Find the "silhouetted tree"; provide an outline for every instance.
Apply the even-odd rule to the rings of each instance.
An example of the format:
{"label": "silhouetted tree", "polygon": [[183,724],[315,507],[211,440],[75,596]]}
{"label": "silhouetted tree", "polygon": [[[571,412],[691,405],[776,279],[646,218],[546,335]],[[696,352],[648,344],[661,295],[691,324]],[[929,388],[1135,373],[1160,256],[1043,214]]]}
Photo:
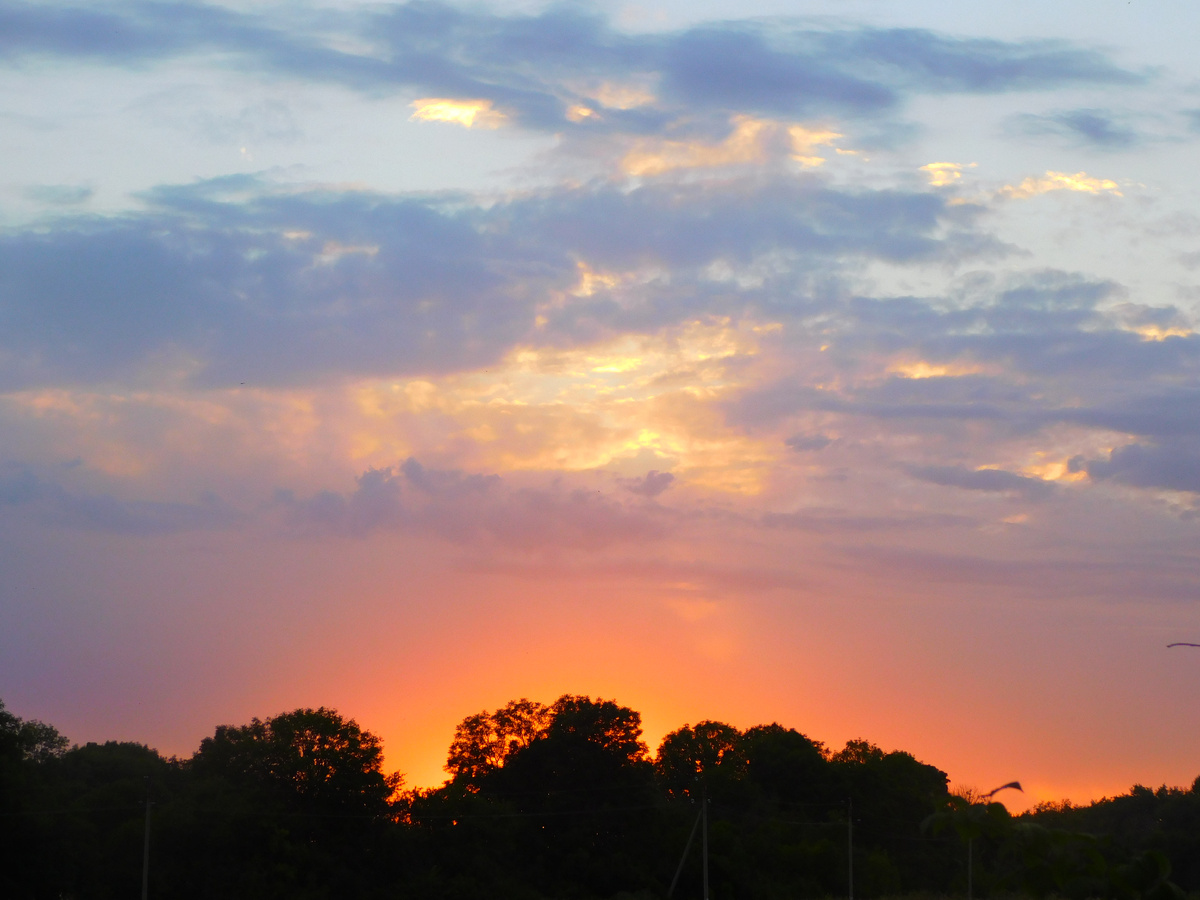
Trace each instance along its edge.
{"label": "silhouetted tree", "polygon": [[[49,818],[51,846],[56,847],[53,868],[61,893],[67,896],[85,896],[101,900],[134,896],[140,892],[142,865],[145,801],[152,790],[155,802],[164,808],[178,789],[181,775],[178,761],[162,757],[157,751],[140,743],[111,741],[73,747],[46,767],[45,773],[51,789],[46,795],[55,814]],[[155,887],[170,885],[169,868],[154,867],[151,873]]]}
{"label": "silhouetted tree", "polygon": [[443,836],[434,842],[459,851],[468,840],[481,850],[488,867],[476,866],[470,857],[459,856],[452,862],[459,872],[450,876],[450,858],[438,854],[439,877],[433,887],[467,896],[488,884],[488,893],[516,891],[521,883],[549,896],[582,891],[587,896],[605,896],[646,886],[656,834],[654,813],[659,801],[638,712],[611,701],[565,694],[547,708],[523,699],[494,712],[469,717],[457,729],[447,768],[454,777],[444,788],[413,798],[413,821]]}
{"label": "silhouetted tree", "polygon": [[388,865],[382,858],[395,812],[392,802],[402,777],[383,773],[380,738],[328,708],[300,709],[243,726],[219,726],[191,759],[190,830],[198,837],[191,851],[192,870],[186,882],[197,896],[229,894],[292,898],[325,896],[332,890],[360,896]]}
{"label": "silhouetted tree", "polygon": [[733,783],[744,774],[745,761],[741,746],[742,734],[734,726],[705,719],[694,726],[686,725],[668,734],[659,746],[655,761],[655,770],[661,784],[671,797],[695,799],[701,794],[699,788],[703,782],[706,789],[720,791],[720,785]]}
{"label": "silhouetted tree", "polygon": [[454,781],[470,790],[477,790],[482,779],[503,766],[511,756],[544,735],[553,715],[548,707],[522,697],[493,712],[483,711],[466,718],[457,726],[446,766]]}
{"label": "silhouetted tree", "polygon": [[398,774],[386,775],[382,769],[382,743],[377,736],[360,728],[356,721],[343,719],[335,710],[323,708],[299,709],[264,720],[254,719],[246,726],[219,726],[213,736],[203,740],[191,763],[199,774],[222,776],[235,783],[266,790],[317,811],[387,815],[391,799],[403,781]]}
{"label": "silhouetted tree", "polygon": [[[1177,888],[1190,893],[1200,890],[1200,778],[1189,789],[1162,787],[1155,789],[1137,784],[1126,794],[1100,800],[1086,806],[1075,806],[1069,803],[1042,804],[1022,817],[1022,821],[1044,827],[1053,834],[1071,834],[1094,841],[1109,863],[1109,875],[1115,892],[1139,891],[1161,897],[1174,896]],[[1167,868],[1161,877],[1154,875],[1164,864]]]}
{"label": "silhouetted tree", "polygon": [[757,797],[774,804],[807,804],[814,810],[842,800],[834,785],[832,772],[824,746],[795,730],[776,724],[756,726],[747,730],[740,741],[741,754],[745,761],[747,776]]}
{"label": "silhouetted tree", "polygon": [[[153,800],[151,894],[189,900],[219,896],[298,900],[395,897],[606,900],[618,896],[662,896],[707,794],[713,896],[755,897],[831,896],[846,890],[848,800],[853,800],[856,896],[964,887],[965,840],[975,840],[976,890],[982,896],[1001,891],[1069,900],[1183,900],[1176,880],[1190,886],[1200,855],[1200,779],[1189,789],[1143,787],[1084,807],[1045,805],[1015,820],[1002,806],[949,795],[943,771],[858,739],[835,754],[793,729],[774,724],[740,730],[709,719],[671,732],[649,760],[638,713],[613,701],[566,694],[548,706],[524,699],[464,719],[450,748],[445,786],[396,797],[400,777],[384,773],[380,739],[330,709],[301,709],[241,726],[222,726],[185,762],[138,744],[112,742],[71,747],[51,725],[19,719],[0,706],[0,896],[17,900],[128,897],[137,893],[147,796]],[[701,878],[697,853],[679,885],[679,895],[695,895]]]}
{"label": "silhouetted tree", "polygon": [[51,808],[46,797],[47,781],[44,770],[47,763],[62,756],[69,742],[52,727],[36,720],[24,720],[10,712],[0,699],[0,896],[16,898],[34,897],[39,886],[45,883],[49,862],[44,851],[48,841],[49,820],[37,810]]}
{"label": "silhouetted tree", "polygon": [[927,886],[943,890],[947,885],[940,880],[947,869],[944,848],[929,842],[921,826],[930,816],[944,807],[949,796],[947,774],[903,751],[885,752],[866,741],[852,740],[830,759],[846,796],[853,801],[856,853],[862,853],[862,866],[856,861],[856,888],[865,895],[913,890]]}
{"label": "silhouetted tree", "polygon": [[23,720],[8,711],[0,698],[0,759],[40,763],[63,755],[69,747],[69,740],[52,726],[37,720]]}

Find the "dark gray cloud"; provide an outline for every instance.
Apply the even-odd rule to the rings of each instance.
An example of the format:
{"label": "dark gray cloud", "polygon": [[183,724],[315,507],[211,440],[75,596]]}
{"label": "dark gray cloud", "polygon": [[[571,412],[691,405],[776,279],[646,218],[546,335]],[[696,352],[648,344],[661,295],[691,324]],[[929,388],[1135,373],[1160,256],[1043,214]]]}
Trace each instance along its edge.
{"label": "dark gray cloud", "polygon": [[1144,137],[1119,115],[1108,110],[1088,108],[1060,111],[1042,115],[1027,114],[1014,117],[1009,124],[1011,130],[1024,135],[1054,135],[1066,138],[1074,144],[1094,146],[1101,149],[1116,150],[1126,149],[1142,142]]}
{"label": "dark gray cloud", "polygon": [[18,508],[22,514],[44,523],[77,529],[143,536],[172,534],[187,531],[225,529],[236,525],[245,519],[243,514],[216,496],[208,493],[193,503],[158,501],[139,501],[123,500],[112,495],[71,490],[56,482],[39,477],[31,467],[15,463],[0,464],[0,515]]}
{"label": "dark gray cloud", "polygon": [[667,490],[675,480],[673,473],[650,470],[643,478],[622,479],[623,486],[631,493],[648,498],[655,498]]}
{"label": "dark gray cloud", "polygon": [[[527,329],[532,300],[512,296],[516,272],[505,273],[504,242],[484,238],[478,223],[423,202],[380,203],[352,197],[323,197],[246,207],[187,195],[165,198],[157,213],[114,220],[80,220],[45,231],[0,237],[0,321],[6,334],[0,340],[16,361],[3,376],[10,382],[34,383],[43,378],[90,379],[128,375],[156,353],[181,350],[212,363],[204,378],[221,383],[285,381],[306,367],[314,374],[413,368],[439,370],[486,361]],[[559,261],[557,276],[565,277],[566,261]]]}
{"label": "dark gray cloud", "polygon": [[[843,389],[839,394],[787,381],[748,391],[726,405],[727,417],[731,424],[751,428],[764,426],[801,412],[827,412],[903,423],[916,430],[934,427],[936,422],[984,423],[1012,434],[1029,433],[1054,425],[1066,424],[1154,439],[1200,436],[1200,390],[1164,386],[1131,390],[1118,375],[1105,371],[1102,345],[1090,365],[1093,380],[1086,403],[1068,405],[1063,402],[1067,387],[1050,380],[1021,385],[1018,371],[1001,376],[915,379],[890,379],[882,385]],[[946,395],[960,394],[957,400]]]}
{"label": "dark gray cloud", "polygon": [[1097,402],[1077,408],[1065,408],[1052,411],[1047,415],[1049,419],[1150,438],[1174,438],[1200,435],[1200,392],[1193,388],[1164,385],[1155,390],[1144,388],[1120,394],[1114,387],[1108,388],[1113,395],[1107,404]]}
{"label": "dark gray cloud", "polygon": [[[1091,479],[1110,480],[1136,487],[1164,489],[1200,493],[1200,441],[1194,438],[1168,440],[1161,443],[1133,443],[1114,448],[1107,459],[1073,461],[1076,468],[1084,468]],[[1196,426],[1192,433],[1200,432],[1200,426]]]}
{"label": "dark gray cloud", "polygon": [[[126,66],[200,53],[221,53],[246,67],[373,92],[412,90],[436,95],[487,98],[528,126],[562,130],[566,107],[580,99],[573,86],[581,79],[620,79],[640,74],[660,79],[664,110],[686,108],[690,115],[733,110],[790,116],[821,114],[873,115],[897,108],[906,94],[917,92],[990,92],[1054,88],[1074,84],[1133,83],[1142,77],[1122,69],[1098,51],[1054,42],[1011,42],[953,38],[922,30],[854,28],[820,31],[790,20],[764,23],[718,23],[674,32],[633,34],[616,31],[605,18],[567,4],[530,15],[507,15],[435,2],[417,2],[339,12],[292,6],[265,13],[246,13],[204,4],[144,2],[108,4],[102,11],[69,4],[0,2],[0,59],[49,54]],[[602,121],[584,120],[579,129],[603,127],[635,131],[662,126],[664,113],[607,111]],[[360,54],[341,49],[352,41],[373,48]]]}
{"label": "dark gray cloud", "polygon": [[350,494],[326,491],[301,499],[286,491],[277,494],[276,504],[290,529],[359,537],[380,531],[404,531],[435,536],[458,543],[490,543],[527,550],[569,547],[596,549],[618,543],[655,538],[665,533],[667,511],[642,505],[626,506],[596,491],[551,486],[546,488],[513,487],[496,475],[482,475],[427,468],[410,458],[399,466],[366,470]]}
{"label": "dark gray cloud", "polygon": [[[773,427],[795,415],[815,412],[875,421],[883,431],[921,436],[933,462],[953,448],[969,457],[982,440],[998,446],[1010,438],[1028,438],[1063,425],[1140,438],[1113,451],[1108,459],[1072,461],[1073,471],[1085,471],[1096,481],[1109,480],[1136,487],[1200,490],[1200,391],[1193,386],[1200,367],[1200,339],[1188,333],[1150,341],[1130,328],[1182,328],[1184,321],[1180,309],[1111,302],[1121,295],[1115,286],[1057,273],[1026,274],[1019,284],[982,286],[956,298],[843,298],[827,304],[820,318],[826,359],[840,374],[838,387],[814,388],[808,372],[754,387],[725,402],[727,422],[748,429]],[[1052,483],[1002,470],[942,465],[912,465],[906,470],[916,478],[941,485],[1040,499],[1054,492]],[[941,377],[870,377],[882,361],[895,358],[948,364],[966,373]],[[819,446],[807,433],[788,441],[799,449]]]}
{"label": "dark gray cloud", "polygon": [[[1131,327],[1178,325],[1183,320],[1179,309],[1111,303],[1122,295],[1118,286],[1054,272],[1034,272],[1007,284],[984,284],[950,297],[836,297],[808,313],[820,322],[828,360],[842,376],[839,389],[813,389],[806,373],[756,386],[726,402],[726,414],[730,423],[749,428],[768,426],[801,412],[835,413],[895,422],[915,431],[942,427],[936,423],[974,422],[1015,435],[1062,423],[1150,437],[1197,433],[1200,401],[1191,384],[1200,372],[1200,338],[1190,335],[1148,341]],[[923,360],[932,365],[944,364],[964,372],[948,378],[860,377],[863,366],[894,358]]]}
{"label": "dark gray cloud", "polygon": [[716,25],[688,31],[664,43],[663,78],[669,97],[694,108],[740,109],[786,115],[838,112],[863,113],[884,111],[899,104],[899,95],[883,83],[869,81],[852,74],[853,67],[841,68],[835,57],[816,46],[794,49],[771,45],[766,32],[756,25]]}
{"label": "dark gray cloud", "polygon": [[1121,69],[1101,52],[1056,41],[1005,42],[996,40],[955,38],[920,29],[862,29],[830,33],[823,42],[829,52],[868,66],[888,66],[895,74],[894,79],[922,91],[943,92],[990,93],[1021,90],[1040,90],[1072,84],[1126,84],[1140,82],[1144,76]]}
{"label": "dark gray cloud", "polygon": [[163,58],[209,46],[240,42],[256,31],[246,17],[213,6],[175,3],[118,3],[99,9],[73,4],[5,2],[0,5],[0,57],[12,58],[30,55],[52,55],[127,64],[147,59]]}
{"label": "dark gray cloud", "polygon": [[606,183],[531,193],[483,208],[464,196],[394,197],[352,193],[273,194],[253,178],[235,176],[189,187],[161,188],[146,196],[150,211],[113,218],[65,218],[38,230],[0,236],[0,385],[14,386],[130,378],[155,359],[184,357],[200,366],[198,384],[257,384],[321,380],[327,377],[454,371],[485,366],[531,335],[540,306],[577,284],[579,259],[597,268],[622,271],[643,266],[667,268],[673,279],[630,299],[603,292],[550,311],[539,341],[569,343],[625,329],[653,330],[710,311],[742,310],[760,301],[777,305],[782,297],[703,280],[701,271],[716,260],[746,265],[763,256],[787,256],[811,271],[832,271],[849,260],[871,258],[913,263],[995,251],[992,242],[938,196],[923,193],[836,190],[817,178],[774,177],[703,185],[657,181],[629,191]]}
{"label": "dark gray cloud", "polygon": [[798,451],[820,451],[832,444],[833,439],[823,434],[817,433],[813,434],[796,434],[785,439],[785,444],[792,449]]}
{"label": "dark gray cloud", "polygon": [[968,490],[1003,493],[1035,500],[1049,497],[1055,490],[1054,484],[1039,478],[1030,477],[999,469],[972,469],[961,466],[911,466],[906,470],[914,477],[934,484]]}

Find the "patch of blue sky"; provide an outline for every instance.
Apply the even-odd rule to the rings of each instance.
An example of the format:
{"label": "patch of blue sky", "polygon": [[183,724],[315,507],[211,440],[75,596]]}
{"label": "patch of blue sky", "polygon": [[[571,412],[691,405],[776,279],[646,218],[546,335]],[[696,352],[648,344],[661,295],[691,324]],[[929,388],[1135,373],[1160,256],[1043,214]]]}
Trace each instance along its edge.
{"label": "patch of blue sky", "polygon": [[43,188],[88,189],[86,213],[113,213],[138,208],[138,194],[162,184],[180,184],[236,173],[266,173],[273,182],[298,184],[331,184],[389,192],[458,190],[491,191],[537,179],[530,161],[554,147],[554,135],[509,129],[467,130],[450,124],[411,122],[413,91],[375,97],[332,85],[269,77],[253,78],[197,62],[177,62],[147,70],[81,65],[0,69],[0,153],[5,161],[0,180],[0,224],[12,226],[61,211]]}

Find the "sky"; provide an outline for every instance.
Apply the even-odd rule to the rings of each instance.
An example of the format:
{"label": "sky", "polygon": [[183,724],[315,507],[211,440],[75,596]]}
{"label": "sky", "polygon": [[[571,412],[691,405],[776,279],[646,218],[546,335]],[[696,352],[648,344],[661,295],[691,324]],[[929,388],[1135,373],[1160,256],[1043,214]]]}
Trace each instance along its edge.
{"label": "sky", "polygon": [[305,706],[332,706],[378,734],[410,787],[437,785],[456,723],[520,697],[603,696],[640,710],[651,749],[672,729],[704,719],[792,726],[835,750],[856,737],[911,753],[979,791],[1019,779],[1009,806],[1116,795],[1135,783],[1189,786],[1200,772],[1200,652],[1166,645],[1200,638],[1200,174],[1199,6],[1183,2],[950,3],[880,0],[504,3],[0,2],[0,696],[16,715],[52,722],[73,741],[134,740],[186,757],[214,728]]}

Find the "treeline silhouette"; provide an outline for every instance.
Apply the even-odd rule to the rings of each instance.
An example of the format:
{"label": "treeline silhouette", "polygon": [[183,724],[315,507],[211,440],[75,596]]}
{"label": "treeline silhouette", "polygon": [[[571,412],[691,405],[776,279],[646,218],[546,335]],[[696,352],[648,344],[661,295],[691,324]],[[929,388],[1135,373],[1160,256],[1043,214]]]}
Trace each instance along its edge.
{"label": "treeline silhouette", "polygon": [[966,894],[969,847],[973,896],[1019,893],[1039,897],[1171,900],[1200,889],[1200,779],[1188,790],[1134,788],[1130,794],[1085,806],[1045,805],[1014,819],[1003,806],[949,793],[946,774],[904,752],[887,752],[859,739],[834,752],[795,730],[772,723],[743,730],[712,720],[678,728],[651,755],[643,740],[639,713],[611,701],[567,694],[548,706],[524,699],[468,717],[457,727],[445,767],[450,777],[439,789],[404,790],[401,776],[383,771],[381,740],[331,709],[300,709],[240,726],[219,726],[189,759],[166,758],[144,745],[122,742],[73,746],[50,725],[19,719],[0,705],[0,898],[133,898],[141,891],[147,817],[150,823],[149,894],[155,898],[568,898],[662,898],[679,872],[674,898],[701,896],[700,838],[689,844],[706,803],[709,876],[713,898],[846,897],[865,898],[916,892]]}

